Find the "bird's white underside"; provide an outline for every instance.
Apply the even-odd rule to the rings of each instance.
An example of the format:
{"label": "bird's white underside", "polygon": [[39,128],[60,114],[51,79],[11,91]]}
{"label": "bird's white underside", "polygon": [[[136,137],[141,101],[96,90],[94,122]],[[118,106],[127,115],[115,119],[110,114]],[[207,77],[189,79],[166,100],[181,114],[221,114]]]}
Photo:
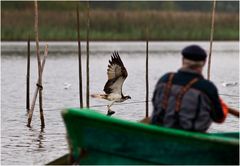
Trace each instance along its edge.
{"label": "bird's white underside", "polygon": [[121,98],[122,90],[122,86],[125,79],[126,78],[120,77],[114,82],[115,83],[111,85],[110,88],[112,89],[112,93],[119,94]]}
{"label": "bird's white underside", "polygon": [[107,99],[111,101],[121,102],[119,101],[121,101],[121,97],[123,97],[119,94],[115,93],[112,93],[108,95]]}

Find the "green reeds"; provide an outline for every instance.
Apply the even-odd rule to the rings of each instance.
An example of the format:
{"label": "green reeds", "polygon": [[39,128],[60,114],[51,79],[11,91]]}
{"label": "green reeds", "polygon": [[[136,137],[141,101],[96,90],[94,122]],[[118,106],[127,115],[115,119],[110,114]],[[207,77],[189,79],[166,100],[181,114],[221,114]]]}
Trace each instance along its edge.
{"label": "green reeds", "polygon": [[[209,40],[210,27],[211,23],[211,11],[203,13],[201,12],[182,12],[160,11],[139,11],[109,10],[91,10],[91,19],[94,20],[91,24],[91,40],[144,40],[142,33],[145,29],[145,23],[149,20],[151,34],[150,35],[151,40]],[[69,11],[57,11],[45,10],[41,15],[40,21],[45,23],[41,27],[39,34],[42,40],[77,40],[77,36],[75,28],[75,11],[67,10]],[[28,33],[34,34],[32,29],[33,19],[30,11],[26,10],[22,11],[8,10],[2,10],[2,40],[24,40]],[[238,13],[216,13],[215,22],[216,29],[215,27],[214,40],[238,40],[239,36],[239,17]],[[87,32],[87,28],[86,24],[87,20],[83,11],[81,11],[79,16],[80,18],[80,38],[85,38]],[[35,36],[31,36],[32,40]],[[12,27],[15,27],[13,32]]]}

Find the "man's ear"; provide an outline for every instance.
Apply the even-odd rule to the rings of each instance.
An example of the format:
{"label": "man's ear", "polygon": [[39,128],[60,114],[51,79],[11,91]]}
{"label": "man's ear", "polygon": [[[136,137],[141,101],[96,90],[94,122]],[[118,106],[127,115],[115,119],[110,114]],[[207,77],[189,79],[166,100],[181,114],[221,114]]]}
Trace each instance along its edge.
{"label": "man's ear", "polygon": [[184,57],[182,57],[182,66],[184,63]]}

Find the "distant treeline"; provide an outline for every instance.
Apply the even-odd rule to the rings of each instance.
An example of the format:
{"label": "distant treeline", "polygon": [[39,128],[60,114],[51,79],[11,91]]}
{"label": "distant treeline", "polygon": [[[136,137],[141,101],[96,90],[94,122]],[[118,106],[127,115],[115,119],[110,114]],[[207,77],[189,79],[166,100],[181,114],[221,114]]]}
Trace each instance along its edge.
{"label": "distant treeline", "polygon": [[[171,10],[176,11],[207,11],[211,10],[212,2],[213,1],[90,1],[90,5],[92,9],[98,9],[117,10],[115,9],[124,10],[158,10],[167,11]],[[43,10],[75,10],[76,4],[76,2],[62,1],[41,1],[39,3]],[[239,12],[239,2],[240,1],[237,0],[233,1],[217,1],[217,11],[224,12]],[[20,2],[14,1],[2,1],[2,8],[5,9],[21,9],[32,8],[32,6],[31,2],[24,1]],[[80,7],[84,8],[86,3],[86,1],[80,1],[78,2],[80,6]]]}
{"label": "distant treeline", "polygon": [[[113,2],[109,1],[104,2],[98,1],[90,1],[90,40],[145,40],[145,33],[147,26],[149,29],[149,40],[209,40],[211,25],[211,13],[212,3],[208,1],[198,1],[194,2],[184,1],[175,2],[171,1],[157,1],[147,2],[143,1],[137,2],[117,1]],[[86,2],[67,2],[63,1],[59,2],[49,1],[50,2],[41,1],[39,4],[39,34],[40,40],[77,40],[76,21],[76,6],[79,5],[80,9],[80,35],[82,40],[86,40]],[[29,36],[34,41],[34,13],[33,2],[7,2],[3,1],[1,15],[1,40],[26,40]],[[221,12],[217,9],[215,24],[214,40],[239,40],[239,12]],[[160,7],[164,9],[170,9],[169,6],[180,9],[180,4],[184,6],[186,10],[160,10]],[[219,6],[222,2],[230,6],[239,2],[233,1],[216,2]],[[201,4],[205,4],[205,8],[201,7]],[[208,11],[199,11],[201,8]],[[225,5],[225,11],[228,9]],[[194,10],[198,7],[198,11]],[[130,9],[137,9],[135,10],[128,10]],[[190,12],[190,6],[192,6]],[[145,3],[145,8],[143,7]]]}

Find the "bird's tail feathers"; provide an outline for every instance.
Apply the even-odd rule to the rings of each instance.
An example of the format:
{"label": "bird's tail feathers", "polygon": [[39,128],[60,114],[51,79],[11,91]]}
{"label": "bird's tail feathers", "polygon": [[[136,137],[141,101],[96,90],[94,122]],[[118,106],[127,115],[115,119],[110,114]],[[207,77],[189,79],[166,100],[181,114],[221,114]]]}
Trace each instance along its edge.
{"label": "bird's tail feathers", "polygon": [[106,99],[107,95],[106,97],[106,94],[91,94],[91,97],[94,98],[102,99]]}

